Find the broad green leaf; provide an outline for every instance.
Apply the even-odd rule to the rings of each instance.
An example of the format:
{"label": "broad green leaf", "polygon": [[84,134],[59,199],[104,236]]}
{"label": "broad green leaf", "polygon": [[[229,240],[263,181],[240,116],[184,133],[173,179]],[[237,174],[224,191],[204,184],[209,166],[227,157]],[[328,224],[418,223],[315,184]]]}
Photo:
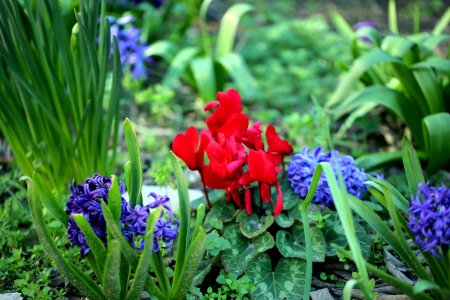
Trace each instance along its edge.
{"label": "broad green leaf", "polygon": [[417,45],[414,41],[402,36],[396,36],[392,35],[394,36],[388,36],[384,38],[381,47],[382,50],[385,51],[394,57],[396,57],[400,59],[402,59],[415,47],[417,47]]}
{"label": "broad green leaf", "polygon": [[108,206],[113,214],[115,220],[120,220],[121,215],[122,211],[122,199],[120,194],[120,190],[118,178],[114,175],[113,175],[111,181],[112,179],[111,187],[108,192]]}
{"label": "broad green leaf", "polygon": [[446,112],[430,115],[424,118],[422,122],[425,140],[425,145],[428,157],[428,163],[427,170],[430,172],[434,172],[448,164],[450,160],[450,143],[448,142],[450,139],[450,114]]}
{"label": "broad green leaf", "polygon": [[355,223],[355,233],[358,240],[360,244],[361,252],[362,255],[365,260],[367,260],[372,250],[372,240],[370,236],[366,230],[361,224],[357,223]]}
{"label": "broad green leaf", "polygon": [[120,242],[117,240],[109,240],[110,244],[108,246],[104,269],[102,287],[104,292],[107,299],[116,300],[114,299],[120,300],[121,294],[120,267],[121,261],[121,257]]}
{"label": "broad green leaf", "polygon": [[411,195],[416,193],[418,189],[418,185],[420,182],[424,183],[425,181],[419,159],[415,150],[408,138],[405,136],[403,136],[402,157],[406,176],[410,192]]}
{"label": "broad green leaf", "polygon": [[[282,191],[283,195],[283,211],[289,210],[293,208],[297,205],[298,205],[300,201],[300,197],[294,193],[290,183],[286,178],[280,178],[280,187]],[[274,191],[272,195],[273,198],[276,199],[276,191]]]}
{"label": "broad green leaf", "polygon": [[[189,250],[189,245],[188,234],[190,226],[190,212],[191,212],[189,196],[187,184],[181,167],[177,157],[170,151],[170,157],[172,166],[176,179],[179,201],[179,218],[180,224],[178,236],[176,259],[176,263],[174,273],[173,281],[175,285],[182,279],[183,270],[188,262],[186,260],[186,256]],[[176,286],[173,287],[177,288]]]}
{"label": "broad green leaf", "polygon": [[395,34],[399,34],[398,27],[397,18],[396,5],[395,0],[389,0],[388,7],[388,16],[389,28],[390,32],[394,33]]}
{"label": "broad green leaf", "polygon": [[225,69],[228,73],[229,77],[231,77],[236,85],[238,89],[244,98],[251,98],[255,97],[256,93],[256,86],[255,81],[245,61],[240,54],[236,53],[231,53],[226,55],[218,57],[217,60]]}
{"label": "broad green leaf", "polygon": [[174,299],[184,300],[188,292],[193,280],[199,266],[205,250],[206,236],[207,238],[206,231],[200,227],[198,233],[193,238],[190,245],[187,255],[187,260],[183,268],[180,278],[178,282],[174,281],[174,290],[173,295]]}
{"label": "broad green leaf", "polygon": [[402,151],[394,151],[392,152],[382,152],[372,153],[366,154],[360,157],[355,160],[358,167],[365,169],[367,171],[375,170],[381,167],[393,163],[391,162],[400,161],[402,157]]}
{"label": "broad green leaf", "polygon": [[358,83],[360,77],[368,70],[373,66],[381,63],[385,63],[402,64],[401,60],[398,59],[391,56],[385,52],[379,49],[374,49],[355,60],[351,67],[350,71],[346,75],[338,86],[336,90],[331,97],[326,105],[326,108],[330,108],[338,104],[346,98],[353,91],[353,87]]}
{"label": "broad green leaf", "polygon": [[344,115],[352,112],[362,105],[372,103],[383,106],[394,112],[395,114],[403,119],[411,130],[416,140],[423,146],[423,139],[421,125],[417,120],[419,120],[423,117],[416,106],[411,102],[412,100],[406,97],[402,93],[381,85],[375,85],[365,89],[362,91],[346,99],[337,107],[336,114],[336,120]]}
{"label": "broad green leaf", "polygon": [[332,11],[330,15],[333,23],[339,33],[343,36],[349,41],[352,41],[355,35],[355,34],[352,28],[342,15],[337,11]]}
{"label": "broad green leaf", "polygon": [[35,182],[38,193],[42,195],[41,200],[44,206],[49,210],[52,215],[56,218],[63,224],[67,224],[69,220],[68,216],[65,212],[61,201],[58,201],[57,196],[48,189],[47,184],[39,173],[35,173],[33,176],[33,182]]}
{"label": "broad green leaf", "polygon": [[213,204],[211,209],[206,216],[205,222],[204,223],[204,227],[206,231],[210,231],[212,229],[216,229],[223,230],[223,223],[226,222],[231,221],[235,214],[235,209],[232,203],[227,202],[223,199],[222,201],[219,201]]}
{"label": "broad green leaf", "polygon": [[[291,257],[300,258],[306,260],[306,252],[305,243],[304,228],[302,224],[298,223],[291,228],[291,232],[281,230],[277,232],[276,237],[276,245],[281,254],[285,257]],[[310,234],[311,232],[312,247],[313,251],[312,260],[315,262],[324,262],[326,253],[326,245],[324,236],[320,229],[316,227],[311,227]]]}
{"label": "broad green leaf", "polygon": [[216,85],[214,66],[213,61],[211,57],[201,57],[199,58],[195,58],[191,60],[190,67],[195,80],[197,92],[201,100],[205,103],[211,100],[215,99],[217,90]]}
{"label": "broad green leaf", "polygon": [[[151,262],[151,258],[153,245],[154,231],[155,226],[160,216],[162,211],[162,207],[158,207],[158,208],[152,211],[147,220],[146,228],[146,232],[144,238],[144,247],[141,253],[135,273],[133,281],[130,289],[126,297],[127,300],[139,299],[143,290],[145,283],[149,276],[149,270]],[[163,296],[162,294],[154,295],[159,297]]]}
{"label": "broad green leaf", "polygon": [[162,81],[162,84],[169,87],[173,87],[177,81],[182,75],[193,58],[199,53],[199,49],[195,47],[191,47],[189,48],[185,48],[178,52],[172,61]]}
{"label": "broad green leaf", "polygon": [[303,299],[303,292],[305,281],[305,275],[306,263],[302,260],[294,258],[281,258],[278,263],[274,271],[273,271],[271,258],[265,253],[256,257],[256,259],[250,264],[245,273],[251,280],[256,287],[256,289],[252,294],[253,299],[269,300],[278,299],[295,300],[299,300]]}
{"label": "broad green leaf", "polygon": [[145,56],[160,56],[169,62],[173,60],[176,51],[176,47],[175,46],[171,41],[165,40],[161,40],[159,41],[153,42],[149,48],[144,52]]}
{"label": "broad green leaf", "polygon": [[[76,223],[83,233],[83,237],[84,237],[90,249],[90,252],[92,252],[95,259],[95,262],[100,270],[103,272],[105,264],[106,250],[105,246],[102,240],[97,236],[89,223],[86,219],[84,215],[80,214],[73,214],[73,219]],[[97,274],[100,275],[99,280],[102,280],[102,274]]]}
{"label": "broad green leaf", "polygon": [[341,248],[345,248],[348,244],[344,232],[343,228],[338,218],[337,213],[333,213],[325,222],[325,226],[321,229],[323,233],[327,247],[327,251],[326,256],[336,256],[336,251],[332,244],[339,246]]}
{"label": "broad green leaf", "polygon": [[141,193],[142,187],[142,164],[139,143],[135,132],[129,119],[127,118],[124,123],[124,133],[129,156],[130,157],[131,177],[131,186],[128,186],[129,196],[131,206],[133,207],[137,204],[142,205],[142,197]]}
{"label": "broad green leaf", "polygon": [[257,214],[248,215],[246,211],[242,210],[238,216],[237,221],[240,225],[240,230],[243,235],[248,238],[253,238],[258,236],[265,232],[274,222],[274,217],[271,215],[264,215],[259,218]]}
{"label": "broad green leaf", "polygon": [[241,18],[244,14],[252,10],[252,6],[248,4],[244,3],[238,3],[233,5],[226,11],[221,20],[217,43],[216,52],[217,57],[219,57],[232,53],[233,47],[238,25]]}
{"label": "broad green leaf", "polygon": [[62,252],[57,247],[55,242],[48,229],[42,210],[42,195],[38,193],[34,182],[28,182],[28,190],[30,209],[32,214],[33,220],[40,242],[48,255],[54,261],[56,266],[58,269],[72,285],[82,292],[91,299],[106,299],[98,285],[87,275],[75,265],[66,260]]}
{"label": "broad green leaf", "polygon": [[433,69],[437,71],[441,72],[445,74],[450,72],[450,60],[441,57],[435,56],[431,56],[420,62],[411,66],[412,70],[425,68],[426,69],[432,68]]}
{"label": "broad green leaf", "polygon": [[272,235],[267,232],[265,232],[261,235],[253,239],[248,239],[240,233],[239,225],[232,225],[225,230],[224,237],[231,243],[231,248],[223,252],[222,257],[222,262],[225,269],[228,273],[232,273],[238,276],[242,274],[247,267],[258,254],[274,247],[275,243]]}
{"label": "broad green leaf", "polygon": [[416,80],[422,91],[428,106],[430,114],[438,113],[444,111],[444,105],[443,92],[440,86],[438,79],[433,71],[430,67],[429,69],[421,68],[413,71],[414,76]]}
{"label": "broad green leaf", "polygon": [[440,19],[436,23],[434,28],[432,32],[433,35],[439,34],[443,32],[446,28],[448,24],[450,21],[450,8],[447,8],[447,9]]}
{"label": "broad green leaf", "polygon": [[280,213],[275,219],[276,224],[281,227],[283,228],[287,228],[291,227],[294,223],[295,222],[295,218],[289,214],[290,215],[283,214],[285,213]]}

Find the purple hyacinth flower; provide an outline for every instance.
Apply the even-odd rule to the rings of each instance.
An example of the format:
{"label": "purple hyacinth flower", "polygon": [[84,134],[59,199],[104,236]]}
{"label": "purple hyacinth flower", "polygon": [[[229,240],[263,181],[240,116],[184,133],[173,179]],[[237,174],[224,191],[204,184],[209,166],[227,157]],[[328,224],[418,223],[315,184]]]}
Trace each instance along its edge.
{"label": "purple hyacinth flower", "polygon": [[[151,58],[145,55],[145,53],[149,46],[141,42],[141,30],[132,25],[135,19],[132,15],[127,15],[116,20],[112,17],[108,17],[111,24],[110,33],[111,31],[111,39],[114,37],[117,39],[118,47],[121,59],[122,69],[129,68],[131,74],[134,79],[138,79],[145,78],[148,74],[147,64],[151,62]],[[111,40],[111,54],[113,50],[113,44]]]}
{"label": "purple hyacinth flower", "polygon": [[[329,162],[335,174],[340,170],[348,193],[360,198],[363,193],[367,191],[367,187],[362,183],[367,180],[366,173],[361,169],[357,167],[353,158],[347,155],[341,156],[338,151],[323,152],[319,146],[313,152],[310,148],[306,147],[299,153],[294,155],[290,163],[287,168],[288,175],[288,179],[295,194],[299,195],[300,197],[305,198],[312,181],[313,174],[317,166],[322,162]],[[333,204],[333,201],[330,189],[326,180],[325,174],[322,173],[314,196],[312,202],[318,204],[329,206]]]}
{"label": "purple hyacinth flower", "polygon": [[364,21],[356,23],[353,27],[356,30],[358,30],[362,28],[376,28],[376,23],[371,21]]}
{"label": "purple hyacinth flower", "polygon": [[408,212],[409,214],[408,227],[414,235],[416,243],[421,247],[424,252],[428,252],[439,258],[446,254],[441,252],[443,248],[448,248],[450,244],[450,189],[443,184],[438,188],[430,186],[428,184],[419,183],[419,189],[416,195],[412,195]]}
{"label": "purple hyacinth flower", "polygon": [[[66,205],[66,212],[70,217],[67,234],[73,246],[79,246],[82,256],[86,256],[90,250],[79,227],[76,224],[72,217],[73,214],[83,214],[95,233],[103,242],[106,246],[106,223],[103,214],[101,204],[101,200],[108,202],[108,192],[111,187],[111,178],[104,177],[98,174],[94,174],[92,178],[89,178],[82,184],[77,185],[73,180],[69,187],[71,194]],[[122,183],[119,183],[121,196],[124,193],[125,189]]]}
{"label": "purple hyacinth flower", "polygon": [[136,205],[133,210],[129,205],[124,211],[122,218],[124,234],[130,237],[129,240],[133,248],[137,250],[143,250],[143,240],[139,238],[146,233],[146,223],[151,210],[159,206],[163,206],[164,209],[159,219],[157,220],[154,231],[154,237],[152,250],[155,252],[159,251],[161,247],[165,249],[170,249],[178,234],[179,224],[179,220],[173,217],[173,213],[168,203],[170,199],[168,196],[161,196],[154,193],[149,194],[156,200],[155,201],[145,206]]}

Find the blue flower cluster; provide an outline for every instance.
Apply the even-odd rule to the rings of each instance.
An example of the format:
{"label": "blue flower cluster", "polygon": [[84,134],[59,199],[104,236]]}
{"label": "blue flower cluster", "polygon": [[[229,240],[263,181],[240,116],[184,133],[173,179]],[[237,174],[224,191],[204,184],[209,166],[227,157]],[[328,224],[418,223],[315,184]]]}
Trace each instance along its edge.
{"label": "blue flower cluster", "polygon": [[409,217],[408,226],[414,235],[417,243],[424,252],[429,252],[438,258],[442,256],[440,250],[444,245],[447,250],[450,243],[450,189],[443,184],[438,188],[430,186],[427,184],[419,183],[419,189],[416,195],[412,195],[409,210]]}
{"label": "blue flower cluster", "polygon": [[[104,177],[98,174],[94,174],[93,178],[89,178],[82,184],[75,185],[74,181],[70,185],[71,194],[66,206],[66,212],[70,217],[68,227],[68,237],[73,245],[79,247],[82,256],[86,256],[90,250],[80,229],[77,225],[72,216],[74,214],[83,214],[89,223],[95,233],[103,242],[106,246],[107,241],[106,232],[106,224],[101,205],[101,200],[108,202],[108,193],[111,186],[111,178]],[[123,234],[135,249],[142,250],[143,246],[143,241],[138,239],[145,234],[147,218],[151,210],[161,205],[165,208],[155,227],[154,233],[153,252],[160,251],[161,243],[163,248],[169,249],[177,237],[179,225],[179,221],[173,217],[172,210],[168,205],[169,199],[167,196],[159,196],[153,193],[151,195],[156,201],[145,206],[136,205],[133,209],[122,196],[121,226]],[[120,182],[120,194],[122,195],[125,191],[124,185]]]}
{"label": "blue flower cluster", "polygon": [[[112,17],[110,17],[111,29],[111,37],[116,37],[120,54],[122,66],[122,69],[129,67],[132,75],[134,79],[139,79],[147,77],[147,68],[146,64],[150,63],[152,59],[144,54],[149,47],[148,45],[142,44],[140,40],[141,30],[130,24],[134,21],[134,17],[127,15],[116,20]],[[113,45],[111,40],[111,42],[111,48]],[[112,47],[110,52],[112,53]]]}
{"label": "blue flower cluster", "polygon": [[172,245],[177,236],[179,225],[178,219],[174,218],[171,208],[168,206],[169,198],[168,196],[161,196],[154,193],[149,193],[156,201],[144,206],[136,205],[133,210],[128,202],[122,216],[124,234],[130,240],[133,247],[138,250],[143,250],[143,240],[139,237],[145,234],[147,220],[150,210],[162,205],[165,209],[155,225],[153,247],[153,251],[156,252],[160,250],[161,246],[165,249],[169,249]]}
{"label": "blue flower cluster", "polygon": [[[313,152],[310,148],[306,147],[302,149],[301,153],[295,154],[287,168],[288,175],[288,179],[295,194],[299,195],[300,197],[305,198],[312,180],[313,174],[319,163],[324,162],[329,162],[336,175],[339,168],[341,172],[346,186],[347,192],[357,197],[361,197],[362,193],[368,190],[363,183],[367,179],[366,174],[363,170],[357,167],[354,160],[351,156],[341,156],[338,151],[323,152],[319,146]],[[322,174],[316,192],[312,201],[314,203],[329,206],[333,203],[331,192],[324,174]]]}

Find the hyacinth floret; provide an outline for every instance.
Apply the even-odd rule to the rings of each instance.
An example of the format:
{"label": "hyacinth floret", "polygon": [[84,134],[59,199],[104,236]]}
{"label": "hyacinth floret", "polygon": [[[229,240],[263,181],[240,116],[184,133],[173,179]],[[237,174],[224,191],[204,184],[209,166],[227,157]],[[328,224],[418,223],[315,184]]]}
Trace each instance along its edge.
{"label": "hyacinth floret", "polygon": [[[66,205],[66,214],[70,215],[68,230],[68,237],[72,244],[78,246],[83,257],[86,256],[90,250],[79,227],[77,225],[73,219],[72,214],[82,214],[87,220],[95,233],[103,242],[106,246],[106,223],[103,214],[101,204],[101,200],[108,202],[108,192],[111,187],[111,178],[104,177],[98,174],[94,174],[92,178],[88,178],[84,183],[77,185],[73,180],[69,187],[71,194]],[[122,195],[125,190],[124,185],[120,182],[120,194]]]}
{"label": "hyacinth floret", "polygon": [[[305,146],[300,153],[294,155],[287,169],[288,173],[288,179],[295,194],[299,195],[300,197],[305,198],[309,189],[315,169],[322,162],[329,162],[335,174],[340,170],[344,180],[347,192],[359,198],[367,189],[363,182],[367,180],[366,173],[361,169],[357,167],[353,158],[347,155],[340,155],[338,151],[323,152],[320,146],[313,150]],[[318,204],[329,206],[333,204],[331,192],[324,173],[322,173],[314,196],[312,202]]]}
{"label": "hyacinth floret", "polygon": [[[83,184],[77,184],[73,181],[69,186],[71,194],[66,205],[66,212],[70,217],[68,225],[68,237],[72,244],[78,247],[82,256],[87,256],[90,250],[81,230],[73,219],[73,214],[83,214],[93,230],[106,246],[107,242],[106,229],[106,224],[103,213],[101,204],[102,200],[108,204],[108,193],[111,186],[111,178],[105,177],[95,173],[92,178],[88,178]],[[144,206],[136,205],[133,209],[130,205],[122,196],[121,199],[122,205],[120,223],[124,236],[136,250],[143,250],[143,241],[140,237],[146,233],[146,224],[150,210],[162,205],[165,209],[156,224],[154,231],[153,251],[156,252],[161,249],[160,242],[163,248],[168,249],[171,247],[178,234],[179,222],[173,215],[172,211],[168,203],[170,199],[166,196],[161,196],[152,193],[150,194],[156,201]],[[125,189],[123,183],[119,182],[120,196],[124,195]]]}
{"label": "hyacinth floret", "polygon": [[450,189],[443,184],[439,187],[433,187],[428,184],[419,183],[419,189],[415,195],[412,195],[408,212],[409,214],[408,226],[415,237],[416,243],[421,247],[424,252],[428,252],[439,258],[443,255],[440,250],[448,249],[450,242]]}
{"label": "hyacinth floret", "polygon": [[179,223],[178,219],[174,218],[172,210],[168,204],[170,200],[168,196],[164,195],[165,196],[158,195],[154,193],[149,193],[155,200],[155,201],[145,206],[137,205],[133,209],[128,203],[122,215],[123,229],[125,236],[130,240],[132,247],[138,250],[143,250],[143,240],[139,238],[145,234],[147,220],[151,210],[159,206],[163,206],[164,210],[156,223],[154,231],[153,250],[154,252],[158,252],[161,248],[168,249],[171,247],[178,234]]}
{"label": "hyacinth floret", "polygon": [[[116,36],[123,69],[128,65],[130,68],[130,72],[134,79],[139,79],[148,76],[146,64],[152,62],[151,58],[145,55],[145,51],[150,47],[140,41],[141,30],[133,26],[132,23],[134,22],[135,18],[129,15],[126,15],[116,20],[112,17],[109,17],[111,25],[110,31],[111,33],[111,38]],[[113,44],[111,40],[111,48]],[[112,54],[112,47],[111,52]]]}

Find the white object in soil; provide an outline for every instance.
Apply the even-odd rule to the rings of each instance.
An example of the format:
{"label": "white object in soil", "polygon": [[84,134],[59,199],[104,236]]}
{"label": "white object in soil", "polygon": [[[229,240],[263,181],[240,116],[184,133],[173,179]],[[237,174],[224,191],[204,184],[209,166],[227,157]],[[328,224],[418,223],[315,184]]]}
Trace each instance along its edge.
{"label": "white object in soil", "polygon": [[[175,213],[179,208],[178,195],[178,191],[175,189],[169,187],[165,187],[153,185],[143,185],[142,190],[143,201],[143,205],[150,204],[156,200],[151,196],[149,196],[151,192],[153,192],[160,196],[167,195],[170,199],[169,205]],[[189,197],[191,202],[203,197],[203,192],[199,190],[193,189],[188,189]],[[129,198],[128,193],[125,193],[123,196],[128,202]]]}

